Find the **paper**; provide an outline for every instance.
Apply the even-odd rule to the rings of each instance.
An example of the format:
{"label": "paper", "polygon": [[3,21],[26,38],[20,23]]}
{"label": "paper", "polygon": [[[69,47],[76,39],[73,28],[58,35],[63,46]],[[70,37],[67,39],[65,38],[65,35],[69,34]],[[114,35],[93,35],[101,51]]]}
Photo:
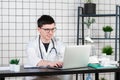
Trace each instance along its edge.
{"label": "paper", "polygon": [[9,66],[5,67],[0,67],[0,71],[6,70],[10,70]]}
{"label": "paper", "polygon": [[31,68],[29,69],[38,68],[36,66],[26,65],[24,65],[25,70],[26,69],[28,69]]}
{"label": "paper", "polygon": [[24,64],[24,68],[35,67],[37,66],[25,65]]}
{"label": "paper", "polygon": [[41,69],[46,68],[48,67],[42,66],[36,66],[24,65],[24,69]]}

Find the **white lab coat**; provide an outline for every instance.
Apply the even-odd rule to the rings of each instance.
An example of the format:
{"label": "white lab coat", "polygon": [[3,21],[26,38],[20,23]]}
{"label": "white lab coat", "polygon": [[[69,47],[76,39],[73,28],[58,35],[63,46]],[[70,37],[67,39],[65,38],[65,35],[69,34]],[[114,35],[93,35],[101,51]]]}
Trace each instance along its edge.
{"label": "white lab coat", "polygon": [[[55,45],[56,51],[57,49],[57,55],[54,49],[50,52],[52,53],[49,53],[51,49],[53,46],[53,44],[51,40],[49,46],[48,48],[48,51],[46,52],[45,48],[42,42],[43,41],[40,41],[40,45],[42,53],[44,60],[54,61],[59,60],[59,61],[63,61],[65,48],[64,44],[59,40],[54,38],[53,40]],[[31,66],[36,66],[38,63],[42,58],[41,59],[41,54],[39,48],[39,41],[38,43],[39,39],[39,36],[36,37],[36,38],[29,42],[29,44],[27,46],[26,51],[28,60],[28,64]],[[24,80],[72,80],[72,76],[70,75],[62,75],[60,76],[56,77],[58,76],[46,77],[34,76],[30,77],[30,76],[23,79]]]}
{"label": "white lab coat", "polygon": [[50,51],[53,46],[53,44],[51,40],[48,48],[48,51],[46,52],[45,48],[41,40],[40,43],[41,51],[40,53],[39,46],[39,36],[37,36],[37,37],[29,42],[26,49],[27,56],[28,60],[28,64],[32,66],[36,66],[38,63],[42,58],[41,57],[41,53],[43,55],[43,59],[45,60],[54,61],[58,60],[62,61],[63,60],[65,47],[63,43],[61,41],[54,38],[53,40],[55,45],[54,45],[57,51],[57,54],[53,48],[50,54]]}

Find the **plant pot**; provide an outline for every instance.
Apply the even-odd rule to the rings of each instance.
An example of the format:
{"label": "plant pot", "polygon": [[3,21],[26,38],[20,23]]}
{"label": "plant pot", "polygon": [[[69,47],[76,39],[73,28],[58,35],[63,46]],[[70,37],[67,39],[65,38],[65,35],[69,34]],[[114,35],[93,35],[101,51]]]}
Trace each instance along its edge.
{"label": "plant pot", "polygon": [[20,65],[15,65],[14,67],[14,71],[17,72],[21,71],[20,70]]}
{"label": "plant pot", "polygon": [[14,68],[15,64],[11,64],[9,65],[10,71],[14,71]]}
{"label": "plant pot", "polygon": [[111,38],[111,32],[105,32],[104,35],[105,38]]}
{"label": "plant pot", "polygon": [[104,66],[109,66],[110,64],[110,56],[105,54],[106,53],[102,53],[101,59],[99,59],[101,65]]}
{"label": "plant pot", "polygon": [[84,14],[96,14],[96,4],[94,3],[85,3],[84,6]]}
{"label": "plant pot", "polygon": [[20,65],[13,64],[9,64],[11,65],[8,67],[10,67],[10,71],[12,71],[19,72],[20,70]]}

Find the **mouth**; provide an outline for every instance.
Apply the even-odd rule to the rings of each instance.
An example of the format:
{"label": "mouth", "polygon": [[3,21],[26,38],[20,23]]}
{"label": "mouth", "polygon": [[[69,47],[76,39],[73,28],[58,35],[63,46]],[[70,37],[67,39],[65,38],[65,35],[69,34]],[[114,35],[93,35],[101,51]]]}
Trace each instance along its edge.
{"label": "mouth", "polygon": [[51,39],[53,37],[51,35],[47,35],[47,38]]}

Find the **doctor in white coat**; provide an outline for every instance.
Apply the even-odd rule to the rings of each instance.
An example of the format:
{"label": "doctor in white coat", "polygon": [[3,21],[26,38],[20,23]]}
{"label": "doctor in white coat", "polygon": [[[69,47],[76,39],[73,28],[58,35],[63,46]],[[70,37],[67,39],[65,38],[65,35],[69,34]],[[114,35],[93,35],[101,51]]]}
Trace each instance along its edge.
{"label": "doctor in white coat", "polygon": [[[47,67],[45,66],[56,67],[62,67],[63,63],[62,61],[63,61],[65,47],[63,43],[57,39],[55,37],[54,39],[54,34],[56,30],[55,23],[54,19],[51,16],[47,15],[42,15],[38,20],[37,22],[38,26],[38,30],[39,34],[36,38],[29,42],[29,45],[28,43],[26,51],[28,60],[28,64],[32,66],[40,66]],[[48,77],[40,77],[36,76],[38,77],[27,77],[26,80],[66,80],[67,78],[69,79],[67,80],[73,79],[70,77],[68,78],[68,77],[58,76],[60,77],[51,76],[53,77],[49,76],[51,77],[46,76]]]}

